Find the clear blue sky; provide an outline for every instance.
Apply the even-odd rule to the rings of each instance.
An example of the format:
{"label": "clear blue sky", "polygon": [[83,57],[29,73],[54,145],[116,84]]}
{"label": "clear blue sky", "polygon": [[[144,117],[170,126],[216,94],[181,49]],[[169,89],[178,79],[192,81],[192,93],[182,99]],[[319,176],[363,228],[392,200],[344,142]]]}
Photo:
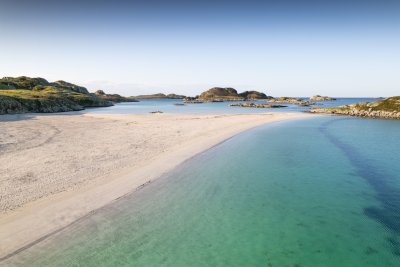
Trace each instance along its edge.
{"label": "clear blue sky", "polygon": [[103,89],[109,92],[133,95],[146,93],[171,92],[193,95],[214,86],[230,86],[240,90],[260,90],[270,95],[306,96],[316,94],[339,96],[381,96],[400,95],[400,0],[362,1],[300,1],[237,1],[233,0],[207,1],[163,1],[159,0],[137,1],[92,1],[0,0],[0,76],[25,76],[43,77],[51,81],[60,79],[87,86],[90,90]]}

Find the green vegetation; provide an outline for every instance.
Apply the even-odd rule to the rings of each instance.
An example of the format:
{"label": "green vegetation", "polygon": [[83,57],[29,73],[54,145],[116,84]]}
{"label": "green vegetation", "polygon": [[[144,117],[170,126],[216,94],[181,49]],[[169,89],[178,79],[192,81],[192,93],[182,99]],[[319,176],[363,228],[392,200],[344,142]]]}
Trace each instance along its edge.
{"label": "green vegetation", "polygon": [[377,101],[378,102],[366,103],[362,103],[356,104],[356,108],[363,110],[367,110],[371,109],[373,111],[383,111],[396,112],[400,112],[400,96],[395,96],[386,99]]}
{"label": "green vegetation", "polygon": [[383,118],[392,119],[400,119],[400,96],[391,97],[373,102],[366,102],[349,105],[329,108],[321,108],[311,109],[310,112],[315,113],[325,113],[334,114],[355,116],[364,117]]}
{"label": "green vegetation", "polygon": [[58,81],[51,83],[42,78],[31,78],[23,76],[21,77],[7,77],[0,79],[0,114],[6,114],[32,112],[58,112],[82,110],[86,107],[101,107],[112,106],[114,102],[120,102],[135,101],[135,99],[129,98],[125,98],[117,94],[111,95],[104,94],[100,95],[89,93],[87,88],[63,81]]}
{"label": "green vegetation", "polygon": [[379,100],[375,102],[364,102],[346,106],[342,106],[336,107],[326,108],[326,110],[335,111],[347,111],[353,109],[367,111],[377,111],[396,112],[400,112],[400,96],[395,96],[393,97],[388,98],[381,100]]}

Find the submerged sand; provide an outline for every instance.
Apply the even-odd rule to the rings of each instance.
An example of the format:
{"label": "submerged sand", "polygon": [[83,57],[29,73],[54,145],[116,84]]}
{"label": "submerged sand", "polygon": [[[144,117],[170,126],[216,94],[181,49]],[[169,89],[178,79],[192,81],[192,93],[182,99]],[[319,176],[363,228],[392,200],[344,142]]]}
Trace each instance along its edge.
{"label": "submerged sand", "polygon": [[83,114],[47,115],[18,115],[0,117],[0,259],[67,225],[91,212],[157,178],[169,171],[187,159],[240,132],[265,123],[308,116],[300,113],[260,113],[258,114],[235,114],[213,115],[183,114],[106,115]]}

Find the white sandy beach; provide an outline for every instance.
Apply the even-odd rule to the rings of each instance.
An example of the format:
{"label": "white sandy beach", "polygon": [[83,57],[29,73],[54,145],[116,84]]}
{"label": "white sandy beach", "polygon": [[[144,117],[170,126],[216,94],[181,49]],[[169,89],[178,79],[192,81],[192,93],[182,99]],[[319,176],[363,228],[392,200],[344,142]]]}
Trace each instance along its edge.
{"label": "white sandy beach", "polygon": [[142,185],[159,177],[189,158],[238,133],[256,126],[271,122],[302,117],[310,115],[295,113],[276,113],[212,115],[176,114],[114,115],[72,114],[1,116],[0,122],[0,259],[61,228],[116,199],[135,190]]}

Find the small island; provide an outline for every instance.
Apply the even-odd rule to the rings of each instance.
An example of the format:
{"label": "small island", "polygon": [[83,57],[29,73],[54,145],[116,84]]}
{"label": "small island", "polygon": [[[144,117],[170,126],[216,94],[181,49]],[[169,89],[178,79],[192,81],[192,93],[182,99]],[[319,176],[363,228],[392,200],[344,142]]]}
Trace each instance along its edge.
{"label": "small island", "polygon": [[292,104],[300,106],[306,106],[316,105],[316,103],[314,102],[304,100],[300,98],[288,97],[280,97],[278,98],[273,98],[266,101],[268,102],[279,103],[288,104]]}
{"label": "small island", "polygon": [[315,108],[308,111],[308,112],[313,113],[336,114],[339,115],[345,115],[363,117],[377,118],[394,119],[400,119],[400,96],[391,97],[373,102],[366,102],[349,105],[342,106],[329,108]]}
{"label": "small island", "polygon": [[249,108],[281,108],[288,107],[283,105],[269,104],[264,104],[246,103],[237,103],[233,104],[230,104],[230,106],[244,107]]}
{"label": "small island", "polygon": [[317,101],[333,101],[337,99],[332,97],[326,96],[316,95],[311,97],[310,96],[310,100]]}
{"label": "small island", "polygon": [[121,102],[133,102],[138,101],[133,98],[126,98],[116,94],[108,95],[100,90],[95,93],[91,93],[84,87],[63,81],[49,82],[42,78],[33,78],[23,76],[19,77],[5,77],[0,80],[0,114],[14,114],[31,112],[42,113],[62,112],[83,110],[88,107],[105,107],[112,106],[116,103]]}
{"label": "small island", "polygon": [[142,95],[134,96],[135,99],[143,100],[150,99],[183,99],[187,97],[183,95],[172,94],[174,93],[168,94],[158,93],[156,94]]}
{"label": "small island", "polygon": [[191,98],[187,98],[184,100],[188,103],[194,103],[213,102],[236,101],[258,100],[261,99],[268,99],[273,98],[261,92],[255,91],[246,91],[239,94],[236,89],[229,87],[214,87],[203,92],[198,96]]}
{"label": "small island", "polygon": [[97,90],[95,93],[98,97],[106,101],[110,101],[114,103],[131,102],[139,102],[136,98],[132,96],[128,97],[124,97],[118,94],[107,94],[102,90]]}

